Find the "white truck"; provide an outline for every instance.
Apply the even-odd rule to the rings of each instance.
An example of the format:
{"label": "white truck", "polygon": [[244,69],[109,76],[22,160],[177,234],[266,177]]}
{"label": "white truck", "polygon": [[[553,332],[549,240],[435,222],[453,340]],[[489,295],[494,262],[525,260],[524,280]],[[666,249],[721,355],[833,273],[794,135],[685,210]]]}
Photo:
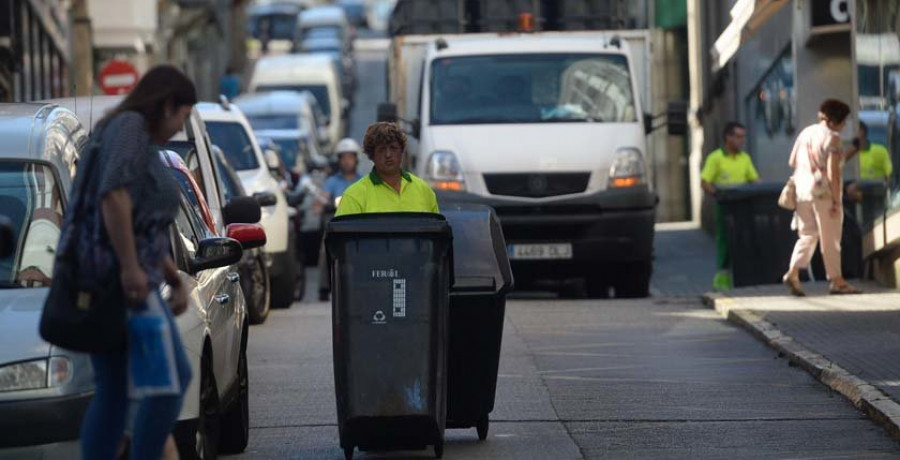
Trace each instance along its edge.
{"label": "white truck", "polygon": [[[638,53],[646,53],[646,35],[629,31],[616,32],[580,31],[576,32],[439,34],[394,36],[389,52],[388,75],[390,102],[379,106],[379,120],[405,120],[415,141],[410,143],[410,168],[438,191],[440,200],[491,204],[499,214],[518,287],[526,288],[547,280],[556,281],[584,278],[588,297],[607,297],[612,289],[617,297],[647,297],[652,270],[655,214],[658,197],[653,189],[646,136],[654,118],[644,115],[640,93],[646,93],[646,66],[637,66],[629,42],[639,44]],[[677,134],[676,122],[671,120],[670,133]]]}

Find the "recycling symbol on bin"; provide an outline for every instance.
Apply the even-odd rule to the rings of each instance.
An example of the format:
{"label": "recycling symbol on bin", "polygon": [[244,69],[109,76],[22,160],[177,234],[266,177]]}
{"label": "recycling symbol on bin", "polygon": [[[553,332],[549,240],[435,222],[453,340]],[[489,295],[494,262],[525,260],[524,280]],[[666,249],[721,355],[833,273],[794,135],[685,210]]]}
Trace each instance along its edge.
{"label": "recycling symbol on bin", "polygon": [[383,311],[379,310],[377,310],[373,317],[374,323],[378,324],[382,324],[386,321],[386,316]]}

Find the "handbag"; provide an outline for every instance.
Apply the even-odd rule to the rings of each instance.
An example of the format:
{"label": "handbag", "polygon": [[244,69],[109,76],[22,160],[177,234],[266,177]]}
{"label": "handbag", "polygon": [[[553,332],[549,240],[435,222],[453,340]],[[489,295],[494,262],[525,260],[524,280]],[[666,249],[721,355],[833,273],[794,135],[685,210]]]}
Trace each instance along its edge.
{"label": "handbag", "polygon": [[791,211],[796,210],[797,204],[797,199],[796,184],[791,176],[787,181],[780,194],[778,200],[778,205],[782,208]]}
{"label": "handbag", "polygon": [[54,267],[50,289],[42,312],[39,329],[42,338],[51,344],[74,351],[92,353],[101,353],[124,349],[126,336],[126,312],[120,279],[117,275],[118,270],[110,270],[106,273],[97,273],[80,266],[76,252],[86,216],[88,193],[98,168],[100,148],[99,136],[91,140],[84,159],[83,177],[77,177],[64,223]]}

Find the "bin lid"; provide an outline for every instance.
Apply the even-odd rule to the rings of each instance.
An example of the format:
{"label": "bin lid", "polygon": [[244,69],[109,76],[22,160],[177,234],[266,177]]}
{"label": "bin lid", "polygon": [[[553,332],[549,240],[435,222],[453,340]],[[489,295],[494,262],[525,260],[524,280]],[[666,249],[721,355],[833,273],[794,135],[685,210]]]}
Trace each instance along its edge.
{"label": "bin lid", "polygon": [[430,213],[399,213],[373,213],[346,215],[334,218],[328,223],[327,230],[328,237],[353,237],[365,235],[403,235],[416,234],[420,235],[433,234],[451,236],[450,226],[443,215]]}
{"label": "bin lid", "polygon": [[455,292],[487,292],[497,294],[505,294],[513,288],[513,278],[505,242],[499,220],[493,208],[484,205],[455,203],[442,205],[441,211],[452,227],[453,236],[454,283],[451,289]]}

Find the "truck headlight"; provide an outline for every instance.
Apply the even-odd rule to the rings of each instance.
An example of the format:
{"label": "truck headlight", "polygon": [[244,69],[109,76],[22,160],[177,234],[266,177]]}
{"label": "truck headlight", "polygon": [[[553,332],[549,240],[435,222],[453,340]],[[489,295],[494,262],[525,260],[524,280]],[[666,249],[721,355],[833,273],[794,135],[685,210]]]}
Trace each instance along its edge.
{"label": "truck headlight", "polygon": [[0,367],[0,392],[17,391],[51,388],[61,386],[69,382],[72,376],[72,370],[71,361],[64,357],[54,357],[50,358],[10,364]]}
{"label": "truck headlight", "polygon": [[617,155],[610,168],[609,173],[609,188],[620,188],[631,187],[644,184],[646,183],[646,168],[642,154],[638,149],[630,148],[622,148],[617,151]]}
{"label": "truck headlight", "polygon": [[432,187],[438,190],[453,191],[465,191],[465,181],[460,164],[456,156],[453,152],[445,151],[436,151],[431,154],[427,163],[425,173],[426,179]]}

